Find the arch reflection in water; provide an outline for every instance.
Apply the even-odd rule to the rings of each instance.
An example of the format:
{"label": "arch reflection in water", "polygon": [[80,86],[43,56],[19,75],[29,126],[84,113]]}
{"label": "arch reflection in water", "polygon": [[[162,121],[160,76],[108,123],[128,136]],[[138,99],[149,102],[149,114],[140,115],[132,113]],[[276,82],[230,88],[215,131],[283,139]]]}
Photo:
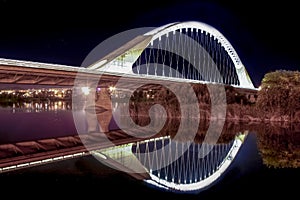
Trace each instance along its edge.
{"label": "arch reflection in water", "polygon": [[[153,186],[164,189],[169,191],[187,193],[197,193],[208,188],[214,184],[228,168],[237,154],[244,141],[248,134],[247,131],[238,134],[230,141],[226,143],[219,143],[215,144],[175,141],[169,136],[154,138],[141,141],[94,151],[92,153],[96,158],[114,168],[128,173],[136,178],[141,179]],[[209,148],[209,153],[204,151]]]}

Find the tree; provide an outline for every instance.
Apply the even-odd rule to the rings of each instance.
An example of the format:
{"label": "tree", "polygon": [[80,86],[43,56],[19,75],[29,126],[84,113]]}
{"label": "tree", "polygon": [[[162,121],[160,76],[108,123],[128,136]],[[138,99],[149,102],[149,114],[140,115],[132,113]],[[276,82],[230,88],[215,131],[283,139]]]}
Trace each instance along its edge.
{"label": "tree", "polygon": [[269,112],[273,114],[278,113],[276,114],[283,115],[289,115],[292,119],[296,111],[300,109],[300,71],[277,70],[277,71],[266,73],[262,81],[261,89],[258,93],[257,105],[262,111]]}

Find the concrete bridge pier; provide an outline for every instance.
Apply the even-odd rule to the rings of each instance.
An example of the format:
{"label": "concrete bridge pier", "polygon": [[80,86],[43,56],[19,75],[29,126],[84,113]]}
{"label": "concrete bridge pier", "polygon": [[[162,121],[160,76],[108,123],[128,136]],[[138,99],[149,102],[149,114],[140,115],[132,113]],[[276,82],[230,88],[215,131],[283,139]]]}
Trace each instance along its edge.
{"label": "concrete bridge pier", "polygon": [[101,88],[100,91],[97,91],[95,101],[95,108],[96,114],[100,128],[101,132],[109,132],[109,125],[111,121],[112,117],[112,103],[110,93],[108,88]]}
{"label": "concrete bridge pier", "polygon": [[102,132],[109,132],[109,125],[112,118],[112,105],[110,93],[108,88],[101,88],[96,90],[96,89],[91,88],[86,98],[86,104],[85,108],[87,119],[88,129],[88,133],[92,132],[96,132],[100,130]]}

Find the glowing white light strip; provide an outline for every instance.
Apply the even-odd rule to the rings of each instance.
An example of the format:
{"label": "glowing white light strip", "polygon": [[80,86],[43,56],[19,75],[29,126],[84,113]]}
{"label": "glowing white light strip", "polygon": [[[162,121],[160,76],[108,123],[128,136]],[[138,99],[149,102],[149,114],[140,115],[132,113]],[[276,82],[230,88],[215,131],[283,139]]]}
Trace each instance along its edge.
{"label": "glowing white light strip", "polygon": [[31,162],[24,163],[16,165],[7,166],[7,167],[0,168],[0,173],[3,172],[9,171],[11,170],[15,170],[20,168],[29,167],[37,165],[46,163],[53,162],[60,160],[73,158],[76,157],[83,156],[87,154],[86,152],[78,152],[80,153],[76,153],[68,155],[45,159]]}
{"label": "glowing white light strip", "polygon": [[30,61],[18,60],[10,59],[0,58],[0,64],[3,65],[21,66],[23,67],[40,68],[50,69],[59,70],[77,71],[78,71],[78,67],[65,65],[57,64],[46,63]]}

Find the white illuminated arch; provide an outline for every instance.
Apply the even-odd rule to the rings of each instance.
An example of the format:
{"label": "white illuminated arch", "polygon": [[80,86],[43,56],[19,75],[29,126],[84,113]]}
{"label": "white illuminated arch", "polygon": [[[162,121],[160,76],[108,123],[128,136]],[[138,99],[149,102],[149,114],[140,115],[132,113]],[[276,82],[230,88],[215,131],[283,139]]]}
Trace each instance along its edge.
{"label": "white illuminated arch", "polygon": [[[255,88],[247,72],[238,55],[235,50],[230,43],[218,30],[211,26],[201,22],[189,21],[187,22],[181,22],[171,23],[154,29],[144,34],[139,36],[117,49],[98,61],[87,67],[91,69],[95,69],[107,72],[128,74],[132,74],[132,66],[136,60],[141,54],[145,48],[155,40],[163,36],[173,32],[177,30],[188,29],[194,29],[198,31],[209,33],[210,37],[211,37],[222,45],[230,57],[234,65],[240,84],[238,87],[248,88],[250,89]],[[120,66],[114,63],[122,57],[123,62],[127,64]],[[131,56],[125,57],[130,53],[128,52],[132,52]]]}

